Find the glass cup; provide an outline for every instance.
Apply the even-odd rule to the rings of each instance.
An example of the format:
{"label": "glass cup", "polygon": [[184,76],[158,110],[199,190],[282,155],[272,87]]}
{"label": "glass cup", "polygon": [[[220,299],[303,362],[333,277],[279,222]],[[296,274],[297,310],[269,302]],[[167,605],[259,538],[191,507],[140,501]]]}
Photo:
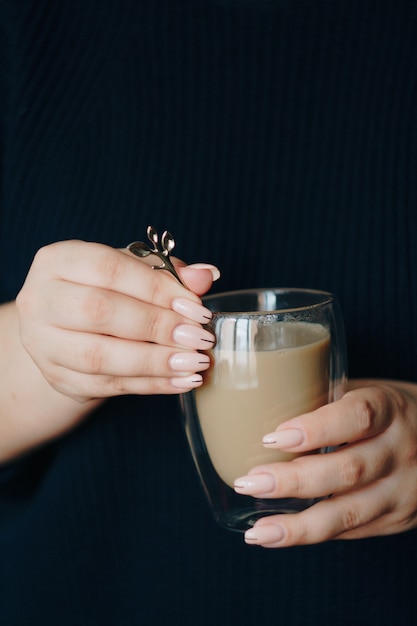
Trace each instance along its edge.
{"label": "glass cup", "polygon": [[[197,471],[214,517],[220,525],[231,530],[244,531],[263,516],[280,513],[299,512],[318,500],[290,498],[267,499],[237,494],[233,488],[234,480],[260,464],[289,461],[297,455],[264,448],[261,437],[271,432],[282,422],[340,398],[344,391],[346,379],[346,354],[343,321],[338,302],[332,294],[315,290],[273,288],[247,290],[210,295],[204,298],[204,305],[214,312],[213,318],[208,327],[216,336],[216,345],[210,352],[211,366],[204,376],[202,387],[180,396],[185,431]],[[314,453],[327,453],[328,447]]]}

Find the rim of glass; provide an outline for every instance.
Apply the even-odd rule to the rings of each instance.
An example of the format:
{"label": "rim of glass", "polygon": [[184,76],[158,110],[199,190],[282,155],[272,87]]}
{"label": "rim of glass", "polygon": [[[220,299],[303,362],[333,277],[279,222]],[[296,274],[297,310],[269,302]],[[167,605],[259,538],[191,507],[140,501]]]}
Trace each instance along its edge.
{"label": "rim of glass", "polygon": [[241,310],[216,310],[212,312],[216,315],[230,315],[241,316],[257,314],[257,315],[268,314],[276,314],[299,311],[316,309],[332,303],[336,297],[331,292],[320,290],[304,288],[289,288],[281,287],[277,288],[273,287],[269,288],[252,288],[237,290],[232,290],[210,294],[202,298],[203,303],[224,297],[236,296],[254,294],[254,295],[266,292],[270,292],[278,294],[293,293],[322,296],[323,300],[311,304],[307,304],[299,306],[287,307],[266,310],[260,309],[240,311]]}

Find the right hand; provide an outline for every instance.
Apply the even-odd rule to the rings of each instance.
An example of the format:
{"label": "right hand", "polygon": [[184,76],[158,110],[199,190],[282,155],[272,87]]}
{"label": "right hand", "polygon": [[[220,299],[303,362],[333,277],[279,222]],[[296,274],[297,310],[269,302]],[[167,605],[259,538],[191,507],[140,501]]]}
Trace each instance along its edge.
{"label": "right hand", "polygon": [[203,307],[197,293],[203,294],[210,288],[213,280],[212,266],[196,268],[178,265],[177,270],[192,291],[182,287],[167,271],[155,271],[125,250],[118,250],[101,244],[78,241],[66,241],[45,246],[36,255],[29,273],[16,301],[20,322],[21,341],[44,377],[56,391],[80,402],[124,394],[172,394],[187,391],[202,384],[200,372],[208,367],[208,357],[198,351],[211,347],[214,337],[201,325],[210,319],[210,312]]}

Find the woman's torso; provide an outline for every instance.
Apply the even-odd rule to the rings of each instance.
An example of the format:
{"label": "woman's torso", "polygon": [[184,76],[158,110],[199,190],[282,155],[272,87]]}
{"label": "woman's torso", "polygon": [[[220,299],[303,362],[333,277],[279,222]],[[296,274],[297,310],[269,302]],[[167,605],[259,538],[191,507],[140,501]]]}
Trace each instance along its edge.
{"label": "woman's torso", "polygon": [[[417,10],[415,2],[300,0],[192,0],[36,2],[2,1],[4,67],[2,105],[1,293],[4,300],[15,297],[37,248],[47,243],[73,237],[119,246],[144,237],[147,224],[172,231],[177,241],[176,253],[189,262],[201,260],[216,263],[223,271],[217,290],[259,286],[300,286],[332,290],[339,298],[345,315],[351,375],[415,379],[417,372],[415,324],[417,301],[415,234],[417,230]],[[181,430],[176,398],[115,398],[70,436],[20,463],[1,491],[0,560],[0,622],[6,624],[167,624],[251,624],[273,619],[288,624],[365,624],[371,620],[409,625],[414,608],[414,575],[407,570],[408,556],[416,547],[415,533],[359,542],[344,542],[272,552],[245,547],[241,537],[215,527],[198,485]]]}

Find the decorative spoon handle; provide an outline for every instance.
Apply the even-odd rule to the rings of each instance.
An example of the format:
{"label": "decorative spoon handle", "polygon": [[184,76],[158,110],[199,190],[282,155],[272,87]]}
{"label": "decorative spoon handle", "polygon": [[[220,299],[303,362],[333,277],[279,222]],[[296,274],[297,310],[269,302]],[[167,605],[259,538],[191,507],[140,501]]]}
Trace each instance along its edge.
{"label": "decorative spoon handle", "polygon": [[160,240],[157,231],[150,224],[147,228],[147,237],[152,244],[152,248],[147,243],[137,241],[130,243],[127,247],[131,252],[140,258],[143,258],[152,255],[157,256],[162,263],[159,265],[152,265],[152,269],[159,270],[167,270],[175,277],[182,286],[186,287],[186,286],[178,274],[170,258],[170,252],[175,248],[175,241],[173,237],[168,231],[164,231]]}

